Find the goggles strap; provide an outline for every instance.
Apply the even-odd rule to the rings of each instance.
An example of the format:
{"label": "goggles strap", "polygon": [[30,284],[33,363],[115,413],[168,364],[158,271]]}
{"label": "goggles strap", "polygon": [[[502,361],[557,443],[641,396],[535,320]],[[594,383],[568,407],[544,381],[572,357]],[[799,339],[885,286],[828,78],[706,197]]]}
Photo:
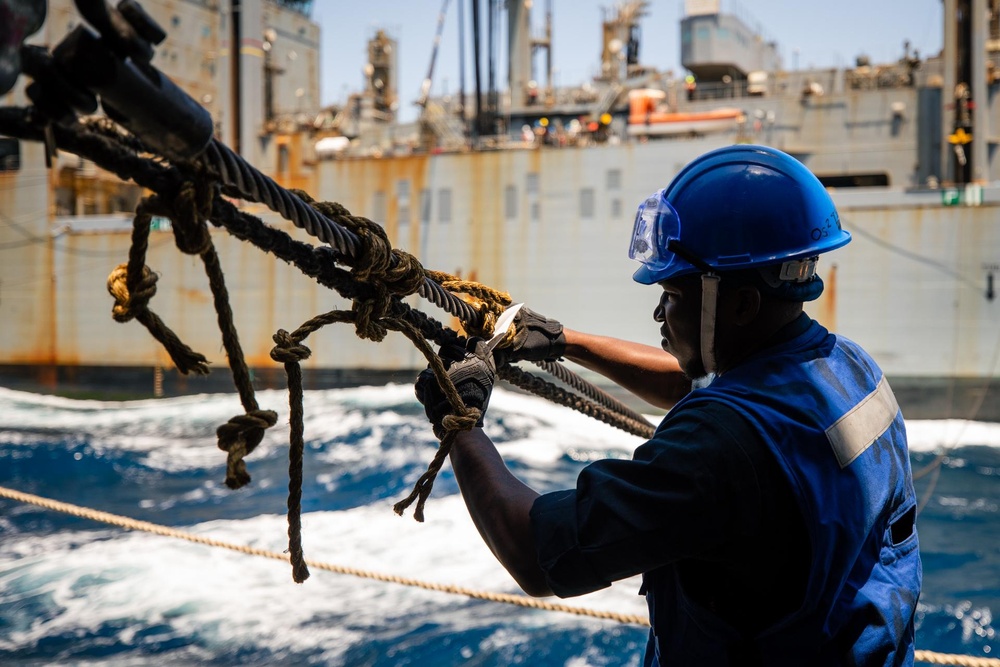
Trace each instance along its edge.
{"label": "goggles strap", "polygon": [[710,273],[714,270],[703,260],[694,254],[677,239],[670,239],[667,246],[668,250],[689,263],[696,268],[705,273]]}
{"label": "goggles strap", "polygon": [[701,353],[702,361],[706,374],[715,373],[717,369],[716,364],[715,346],[716,330],[716,314],[720,276],[710,272],[702,275],[701,343]]}

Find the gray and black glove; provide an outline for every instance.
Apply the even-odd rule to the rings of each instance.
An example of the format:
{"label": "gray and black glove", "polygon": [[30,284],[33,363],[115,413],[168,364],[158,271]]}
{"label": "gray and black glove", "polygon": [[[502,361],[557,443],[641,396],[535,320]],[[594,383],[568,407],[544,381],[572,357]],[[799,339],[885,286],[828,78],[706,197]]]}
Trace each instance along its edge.
{"label": "gray and black glove", "polygon": [[566,340],[562,324],[555,320],[549,319],[523,306],[514,320],[515,333],[512,344],[508,347],[497,350],[497,354],[503,354],[506,361],[556,361],[564,354],[566,347]]}
{"label": "gray and black glove", "polygon": [[[480,409],[481,415],[475,426],[483,427],[483,417],[487,409],[496,374],[496,366],[492,353],[485,351],[484,342],[480,339],[470,339],[469,348],[473,351],[465,353],[464,357],[456,361],[445,360],[446,368],[456,390],[466,407]],[[418,377],[414,387],[416,398],[425,408],[425,412],[432,425],[436,436],[441,439],[447,431],[443,426],[444,419],[454,411],[431,368],[426,368]],[[442,357],[446,357],[443,351]]]}

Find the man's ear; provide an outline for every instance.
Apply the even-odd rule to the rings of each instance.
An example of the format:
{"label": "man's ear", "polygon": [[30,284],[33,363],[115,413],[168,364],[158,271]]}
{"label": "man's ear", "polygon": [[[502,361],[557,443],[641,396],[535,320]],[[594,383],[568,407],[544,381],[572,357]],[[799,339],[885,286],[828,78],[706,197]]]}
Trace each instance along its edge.
{"label": "man's ear", "polygon": [[761,296],[759,291],[756,287],[748,286],[740,286],[734,295],[734,322],[739,326],[745,326],[749,324],[756,318],[760,311],[761,307]]}

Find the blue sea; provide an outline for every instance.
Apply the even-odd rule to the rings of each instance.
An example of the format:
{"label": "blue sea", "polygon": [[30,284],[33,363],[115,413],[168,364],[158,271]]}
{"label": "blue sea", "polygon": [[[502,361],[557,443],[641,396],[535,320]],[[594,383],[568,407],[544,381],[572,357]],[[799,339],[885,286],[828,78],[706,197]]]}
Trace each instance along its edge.
{"label": "blue sea", "polygon": [[[530,609],[318,570],[303,584],[293,584],[287,563],[97,523],[0,498],[0,665],[279,665],[366,666],[533,665],[573,667],[640,664],[647,633],[643,627],[558,612]],[[288,415],[287,394],[273,390],[257,394],[261,407],[277,410],[280,418],[248,461],[252,484],[236,492],[224,487],[225,454],[216,448],[214,429],[242,411],[235,393],[125,402],[75,400],[0,389],[0,486],[168,526],[212,538],[280,552],[287,548],[286,521]],[[424,470],[437,445],[408,384],[306,392],[303,548],[311,560],[481,590],[516,594],[519,590],[495,561],[470,522],[447,464],[438,478],[422,524],[391,511]],[[910,421],[908,427],[915,471],[947,451],[939,476],[919,479],[917,487],[929,500],[918,518],[925,582],[917,619],[917,648],[947,653],[995,657],[1000,651],[993,612],[1000,609],[1000,425],[959,421]],[[514,472],[540,492],[571,486],[580,467],[600,457],[628,457],[639,439],[561,407],[501,389],[494,396],[486,425]],[[587,608],[642,615],[646,608],[633,578],[599,593],[566,602]]]}

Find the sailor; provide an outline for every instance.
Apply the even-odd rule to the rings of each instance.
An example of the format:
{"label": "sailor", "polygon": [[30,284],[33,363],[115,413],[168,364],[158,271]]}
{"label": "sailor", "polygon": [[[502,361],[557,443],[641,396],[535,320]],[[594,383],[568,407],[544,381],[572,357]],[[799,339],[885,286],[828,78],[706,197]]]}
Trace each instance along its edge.
{"label": "sailor", "polygon": [[[599,372],[656,405],[670,408],[650,440],[636,449],[631,460],[600,460],[582,469],[574,489],[540,495],[514,477],[481,427],[459,433],[449,455],[469,512],[490,549],[528,595],[569,597],[601,589],[620,579],[641,573],[652,625],[644,665],[904,665],[913,663],[914,618],[921,582],[914,494],[903,417],[881,369],[860,346],[827,330],[803,312],[803,302],[818,298],[824,286],[816,271],[817,256],[849,243],[831,198],[815,176],[794,158],[769,147],[742,145],[718,149],[694,160],[666,187],[638,205],[629,254],[641,263],[633,279],[662,289],[652,318],[659,324],[663,350],[575,331],[526,309],[519,313],[514,344],[485,359],[470,353],[450,370],[466,406],[486,409],[498,362],[566,358]],[[432,374],[425,370],[415,388],[437,433],[450,409]]]}
{"label": "sailor", "polygon": [[693,101],[695,98],[697,86],[696,80],[694,76],[689,73],[685,78],[685,88],[688,101]]}

